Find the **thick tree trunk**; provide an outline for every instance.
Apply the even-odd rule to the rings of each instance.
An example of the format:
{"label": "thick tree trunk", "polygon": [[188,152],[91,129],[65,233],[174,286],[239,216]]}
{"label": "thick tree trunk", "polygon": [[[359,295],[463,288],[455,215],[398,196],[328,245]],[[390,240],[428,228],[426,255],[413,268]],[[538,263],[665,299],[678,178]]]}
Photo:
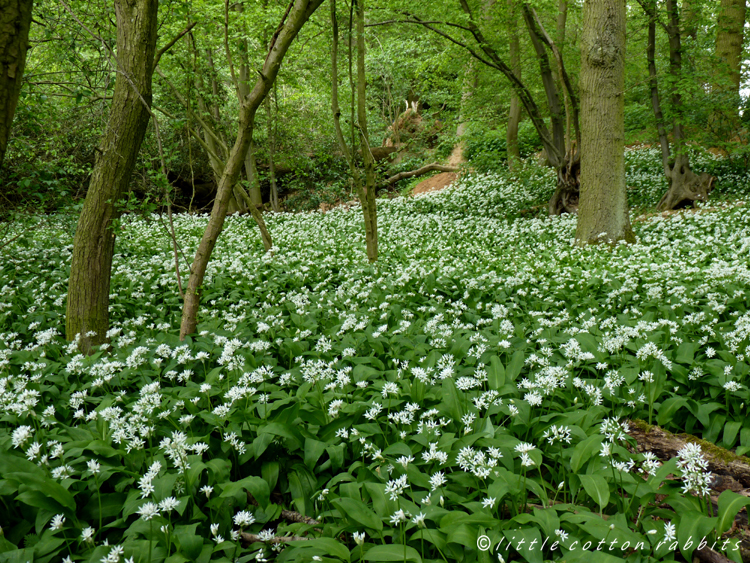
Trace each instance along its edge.
{"label": "thick tree trunk", "polygon": [[581,64],[580,81],[581,103],[581,174],[580,201],[576,239],[579,244],[625,241],[636,242],[629,220],[625,179],[624,146],[624,70],[626,15],[624,0],[585,0],[583,14],[583,34],[581,40]]}
{"label": "thick tree trunk", "polygon": [[229,200],[244,163],[245,156],[250,145],[256,112],[271,88],[290,45],[303,25],[324,0],[294,0],[272,40],[265,62],[253,89],[242,101],[239,119],[239,131],[220,180],[210,219],[194,257],[184,303],[180,333],[181,339],[195,332],[197,325],[197,317],[200,304],[200,292],[211,255],[224,224]]}
{"label": "thick tree trunk", "polygon": [[746,10],[746,0],[721,0],[717,18],[717,33],[715,47],[715,53],[720,62],[712,88],[712,94],[718,97],[718,101],[722,108],[714,114],[713,120],[720,120],[727,126],[739,122],[740,74],[743,55],[743,38]]}
{"label": "thick tree trunk", "polygon": [[[519,97],[515,90],[511,89],[510,103],[508,121],[506,133],[506,148],[508,165],[510,170],[516,169],[520,163],[520,152],[518,142],[518,132],[521,115],[521,105]],[[512,72],[521,80],[520,42],[519,41],[517,19],[516,0],[508,0],[509,20],[509,59]]]}
{"label": "thick tree trunk", "polygon": [[101,144],[99,157],[95,163],[88,191],[75,235],[67,302],[66,335],[70,341],[81,334],[80,348],[85,353],[91,353],[91,346],[104,342],[109,325],[108,310],[111,268],[115,239],[114,222],[119,216],[118,202],[127,189],[139,150],[146,131],[150,114],[151,88],[157,32],[157,14],[158,0],[115,0],[117,27],[117,78],[107,127]]}
{"label": "thick tree trunk", "polygon": [[7,147],[11,127],[21,88],[27,53],[32,11],[32,0],[0,0],[0,168],[2,165]]}

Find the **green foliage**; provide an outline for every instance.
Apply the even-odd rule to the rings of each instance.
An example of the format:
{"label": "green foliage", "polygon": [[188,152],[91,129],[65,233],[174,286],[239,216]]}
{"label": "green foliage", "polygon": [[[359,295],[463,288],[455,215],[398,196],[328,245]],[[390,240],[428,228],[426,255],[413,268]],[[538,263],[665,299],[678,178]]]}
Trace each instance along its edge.
{"label": "green foliage", "polygon": [[[471,132],[467,135],[466,144],[466,156],[470,163],[480,172],[497,172],[507,165],[506,132],[497,130],[480,130]],[[525,159],[530,157],[542,149],[541,141],[533,125],[528,119],[519,124],[518,140],[520,156]]]}

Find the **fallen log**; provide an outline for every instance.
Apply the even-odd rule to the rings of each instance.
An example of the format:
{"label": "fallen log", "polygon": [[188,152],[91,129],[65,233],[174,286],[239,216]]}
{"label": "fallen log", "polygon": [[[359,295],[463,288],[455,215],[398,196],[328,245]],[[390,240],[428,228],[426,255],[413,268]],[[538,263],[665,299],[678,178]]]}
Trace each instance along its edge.
{"label": "fallen log", "polygon": [[641,420],[631,421],[629,435],[637,441],[639,451],[650,451],[663,460],[667,460],[677,456],[677,452],[690,442],[700,445],[704,456],[707,460],[709,469],[716,477],[712,486],[713,490],[721,491],[729,489],[737,492],[750,487],[750,458],[743,456],[738,456],[732,452],[688,434],[673,434],[664,430],[657,426],[650,426]]}
{"label": "fallen log", "polygon": [[432,163],[411,171],[401,172],[392,176],[383,182],[378,188],[383,188],[392,185],[403,179],[420,176],[434,171],[445,172],[455,172],[460,169],[457,167],[440,165],[436,163]]}

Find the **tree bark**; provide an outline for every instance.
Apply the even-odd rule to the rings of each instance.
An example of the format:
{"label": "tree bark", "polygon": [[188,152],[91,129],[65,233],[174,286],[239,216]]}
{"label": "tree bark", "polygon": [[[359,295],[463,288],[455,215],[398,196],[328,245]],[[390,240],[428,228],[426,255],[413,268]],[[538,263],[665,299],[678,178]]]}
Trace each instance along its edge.
{"label": "tree bark", "polygon": [[200,292],[211,255],[224,224],[230,197],[244,163],[244,159],[251,142],[255,116],[260,105],[270,90],[285,56],[292,42],[304,24],[324,0],[293,0],[271,41],[268,52],[259,77],[250,93],[242,99],[239,120],[239,130],[219,183],[217,193],[207,227],[197,249],[193,262],[184,301],[180,334],[181,339],[195,332],[197,325],[197,317],[200,304]]}
{"label": "tree bark", "polygon": [[[506,149],[508,165],[511,171],[515,170],[520,164],[520,151],[518,143],[518,133],[521,114],[521,105],[519,97],[515,90],[511,88],[508,122],[506,132]],[[508,0],[509,20],[509,57],[510,67],[513,73],[521,80],[520,43],[518,33],[516,0]]]}
{"label": "tree bark", "polygon": [[[251,203],[257,207],[262,206],[262,198],[255,154],[255,147],[252,140],[244,161],[246,175],[248,180],[248,192]],[[248,47],[247,39],[244,36],[240,42],[240,61],[238,90],[241,98],[245,98],[250,93],[250,69]],[[242,5],[240,2],[237,8],[241,11]]]}
{"label": "tree bark", "polygon": [[364,27],[365,0],[357,0],[357,115],[358,123],[357,127],[363,158],[365,178],[360,190],[360,200],[362,205],[365,225],[366,249],[369,262],[376,262],[378,258],[378,248],[375,175],[374,160],[370,147],[367,125],[366,93],[365,52]]}
{"label": "tree bark", "polygon": [[721,109],[715,113],[713,119],[725,121],[724,125],[728,126],[739,121],[740,79],[741,64],[743,57],[743,38],[746,10],[746,0],[721,0],[717,18],[717,33],[715,45],[715,55],[720,62],[712,87],[712,92],[718,99]]}
{"label": "tree bark", "polygon": [[626,13],[624,0],[585,0],[583,12],[583,34],[581,40],[581,64],[580,81],[581,103],[581,173],[580,200],[576,238],[579,244],[607,242],[611,244],[621,240],[636,242],[629,220],[625,179],[624,146],[624,72]]}
{"label": "tree bark", "polygon": [[10,134],[11,127],[21,88],[27,53],[32,11],[32,0],[0,0],[0,167],[2,166]]}
{"label": "tree bark", "polygon": [[91,353],[92,345],[104,343],[109,325],[108,311],[111,268],[115,239],[115,220],[120,216],[119,201],[128,187],[137,156],[148,125],[152,92],[152,80],[157,33],[157,16],[158,0],[115,0],[117,28],[117,77],[109,118],[100,149],[100,155],[94,166],[88,191],[75,235],[67,302],[66,337],[71,341],[80,333],[79,347],[85,353]]}
{"label": "tree bark", "polygon": [[[270,196],[272,209],[276,212],[280,211],[278,196],[278,191],[276,181],[275,164],[274,160],[275,156],[275,118],[272,103],[272,95],[268,95],[266,99],[267,129],[268,131],[269,168]],[[274,93],[275,95],[275,86]]]}

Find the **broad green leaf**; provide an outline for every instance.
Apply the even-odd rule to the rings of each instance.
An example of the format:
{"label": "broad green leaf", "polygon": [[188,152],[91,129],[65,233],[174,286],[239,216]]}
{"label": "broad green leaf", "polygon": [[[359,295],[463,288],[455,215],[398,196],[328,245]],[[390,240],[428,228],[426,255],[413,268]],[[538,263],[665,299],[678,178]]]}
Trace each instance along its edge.
{"label": "broad green leaf", "polygon": [[717,533],[720,535],[727,531],[731,526],[737,514],[742,508],[750,505],[750,498],[738,494],[730,490],[726,490],[719,495],[718,502],[718,514]]}
{"label": "broad green leaf", "polygon": [[602,475],[585,475],[578,475],[584,488],[590,497],[597,503],[602,511],[607,505],[609,501],[610,495],[609,485]]}
{"label": "broad green leaf", "polygon": [[377,545],[369,549],[362,558],[367,561],[381,562],[402,561],[413,561],[416,563],[421,563],[421,558],[418,552],[410,546],[393,544]]}
{"label": "broad green leaf", "polygon": [[368,528],[382,531],[383,527],[382,520],[368,507],[362,501],[352,498],[343,497],[331,500],[331,503],[347,516],[356,522]]}

